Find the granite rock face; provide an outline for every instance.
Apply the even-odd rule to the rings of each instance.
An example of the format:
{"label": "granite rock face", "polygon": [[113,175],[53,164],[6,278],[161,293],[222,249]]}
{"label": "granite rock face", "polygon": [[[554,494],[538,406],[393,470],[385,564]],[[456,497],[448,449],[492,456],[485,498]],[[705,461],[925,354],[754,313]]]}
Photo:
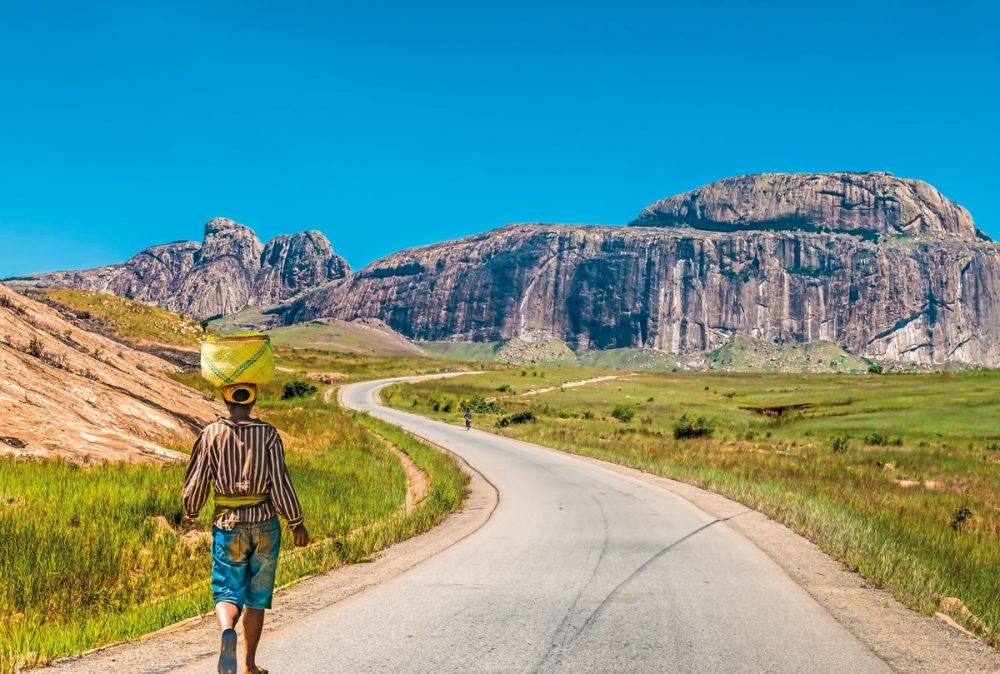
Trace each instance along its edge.
{"label": "granite rock face", "polygon": [[[318,288],[286,307],[286,323],[327,315],[347,319],[375,315],[412,339],[478,341],[558,338],[576,349],[649,348],[675,354],[692,354],[721,346],[736,335],[777,342],[831,341],[860,356],[929,366],[953,362],[1000,366],[1000,247],[980,237],[967,212],[925,184],[880,174],[740,177],[653,204],[635,222],[657,226],[606,227],[529,224],[511,226],[456,241],[400,252],[369,265],[349,278]],[[834,198],[820,190],[837,184],[846,196]]]}
{"label": "granite rock face", "polygon": [[125,263],[87,270],[41,274],[15,279],[12,285],[75,288],[108,293],[167,308],[197,319],[233,313],[249,305],[273,304],[289,298],[306,289],[349,274],[347,262],[335,254],[325,236],[315,231],[277,237],[264,247],[251,229],[228,219],[216,218],[206,223],[203,243],[179,242],[151,247],[139,252]]}
{"label": "granite rock face", "polygon": [[758,174],[725,179],[687,193],[663,199],[644,209],[632,224],[643,226],[685,227],[726,232],[746,230],[797,230],[819,232],[848,232],[872,239],[880,235],[934,236],[973,240],[977,233],[971,216],[966,209],[948,200],[930,185],[922,181],[898,178],[888,173]]}

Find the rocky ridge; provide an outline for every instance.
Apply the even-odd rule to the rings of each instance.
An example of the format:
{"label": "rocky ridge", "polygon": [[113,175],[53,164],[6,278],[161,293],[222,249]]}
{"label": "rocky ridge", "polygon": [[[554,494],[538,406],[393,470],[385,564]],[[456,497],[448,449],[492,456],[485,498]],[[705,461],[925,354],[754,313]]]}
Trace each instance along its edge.
{"label": "rocky ridge", "polygon": [[350,271],[346,261],[335,254],[328,240],[318,230],[280,236],[263,246],[250,228],[225,218],[215,218],[205,224],[203,243],[178,242],[150,247],[141,251],[124,263],[85,270],[49,273],[19,277],[7,282],[16,287],[56,287],[81,289],[113,294],[169,309],[197,319],[202,319],[234,313],[249,305],[269,305],[288,299],[308,288],[348,275]]}
{"label": "rocky ridge", "polygon": [[[642,348],[682,355],[718,349],[737,335],[773,342],[832,342],[861,357],[914,365],[970,364],[1000,366],[1000,248],[979,234],[967,212],[924,183],[898,179],[887,174],[774,174],[730,179],[649,206],[630,227],[520,224],[453,241],[389,255],[343,280],[316,289],[282,309],[286,323],[332,315],[346,320],[374,315],[410,338],[425,340],[483,341],[560,339],[575,349]],[[838,186],[842,196],[826,194]]]}

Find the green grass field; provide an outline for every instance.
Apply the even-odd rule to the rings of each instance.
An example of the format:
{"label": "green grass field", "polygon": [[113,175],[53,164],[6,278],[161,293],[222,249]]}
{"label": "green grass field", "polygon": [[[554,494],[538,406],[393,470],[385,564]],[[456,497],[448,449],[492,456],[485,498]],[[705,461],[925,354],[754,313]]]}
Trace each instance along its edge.
{"label": "green grass field", "polygon": [[[6,674],[104,644],[141,635],[212,609],[209,586],[210,548],[204,533],[210,530],[211,503],[204,510],[194,535],[184,531],[179,493],[186,467],[113,464],[82,466],[60,461],[32,461],[0,458],[0,527],[5,539],[0,549],[0,674]],[[451,458],[375,420],[322,403],[322,384],[314,395],[282,401],[283,386],[298,376],[283,372],[262,390],[259,414],[289,436],[286,446],[288,464],[315,543],[301,551],[291,547],[289,534],[285,536],[278,580],[279,585],[345,563],[366,560],[377,550],[428,528],[461,504],[467,479]],[[397,458],[374,436],[377,432],[407,453],[430,476],[430,496],[408,514],[399,511],[405,495],[405,476]],[[360,379],[374,371],[391,374],[399,364],[313,353],[304,359],[322,370],[345,371]],[[204,390],[208,388],[195,374],[179,378]],[[280,361],[284,367],[299,367],[294,353]]]}
{"label": "green grass field", "polygon": [[[735,374],[632,374],[569,369],[528,367],[472,377],[393,386],[382,398],[400,408],[459,423],[464,405],[482,410],[474,415],[476,426],[502,434],[627,465],[688,482],[725,495],[762,512],[818,543],[825,551],[923,613],[935,610],[934,593],[960,598],[987,626],[979,635],[994,646],[1000,646],[1000,378],[997,372],[881,375]],[[618,379],[576,387],[559,387],[569,382],[618,373]],[[536,420],[512,424],[512,415],[531,411]],[[535,395],[523,394],[550,386],[555,390]]]}

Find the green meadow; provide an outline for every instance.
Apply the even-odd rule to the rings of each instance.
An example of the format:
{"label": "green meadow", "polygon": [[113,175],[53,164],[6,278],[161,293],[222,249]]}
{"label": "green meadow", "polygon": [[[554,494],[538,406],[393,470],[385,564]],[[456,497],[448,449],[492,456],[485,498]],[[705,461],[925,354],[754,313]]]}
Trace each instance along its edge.
{"label": "green meadow", "polygon": [[[479,428],[671,477],[726,495],[781,522],[820,545],[823,550],[912,607],[926,613],[937,610],[934,594],[959,598],[981,621],[954,616],[992,645],[1000,646],[1000,389],[1000,373],[960,373],[878,375],[659,373],[627,374],[594,370],[526,367],[471,377],[392,386],[382,398],[399,408],[460,424],[463,408],[472,407]],[[619,378],[573,387],[569,383],[612,374]]]}
{"label": "green meadow", "polygon": [[[196,527],[189,531],[183,524],[179,494],[186,467],[116,464],[82,466],[64,461],[0,459],[0,526],[4,539],[0,549],[0,673],[7,674],[108,643],[133,638],[213,609],[209,585],[211,502],[206,506]],[[258,414],[285,433],[287,460],[314,544],[295,550],[285,532],[278,585],[346,563],[362,561],[394,542],[429,528],[462,503],[467,479],[450,457],[370,418],[340,410],[334,401],[323,403],[324,383],[308,396],[282,400],[285,383],[309,380],[299,373],[284,371],[262,390]],[[362,357],[289,353],[278,360],[284,368],[335,371],[352,378],[437,367],[432,362],[407,365]],[[430,495],[410,512],[401,512],[407,482],[400,463],[378,435],[405,452],[430,476]],[[203,390],[211,390],[194,374],[178,378]]]}

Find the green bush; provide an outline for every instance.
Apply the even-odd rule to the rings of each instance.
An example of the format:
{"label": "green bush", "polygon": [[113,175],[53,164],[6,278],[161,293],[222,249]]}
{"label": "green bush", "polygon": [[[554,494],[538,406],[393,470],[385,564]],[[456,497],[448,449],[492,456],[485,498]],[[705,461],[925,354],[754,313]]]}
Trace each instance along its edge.
{"label": "green bush", "polygon": [[307,397],[317,392],[317,387],[307,382],[299,380],[295,380],[285,384],[283,389],[282,400],[288,400],[298,398]]}
{"label": "green bush", "polygon": [[843,453],[847,451],[849,447],[849,439],[845,436],[839,435],[833,437],[831,440],[831,446],[834,453]]}
{"label": "green bush", "polygon": [[511,425],[527,423],[535,421],[536,417],[533,411],[529,410],[520,412],[507,416],[503,417],[496,422],[496,427],[503,428]]}
{"label": "green bush", "polygon": [[467,409],[480,414],[504,414],[508,411],[504,407],[494,402],[488,402],[481,394],[476,394],[470,398],[461,401],[460,406],[463,409]]}
{"label": "green bush", "polygon": [[636,413],[636,409],[634,405],[628,404],[617,404],[611,413],[611,416],[625,423],[630,422],[634,417]]}
{"label": "green bush", "polygon": [[710,437],[714,434],[715,428],[714,423],[710,420],[703,416],[693,417],[685,413],[673,423],[673,435],[675,439],[684,439],[693,438]]}

